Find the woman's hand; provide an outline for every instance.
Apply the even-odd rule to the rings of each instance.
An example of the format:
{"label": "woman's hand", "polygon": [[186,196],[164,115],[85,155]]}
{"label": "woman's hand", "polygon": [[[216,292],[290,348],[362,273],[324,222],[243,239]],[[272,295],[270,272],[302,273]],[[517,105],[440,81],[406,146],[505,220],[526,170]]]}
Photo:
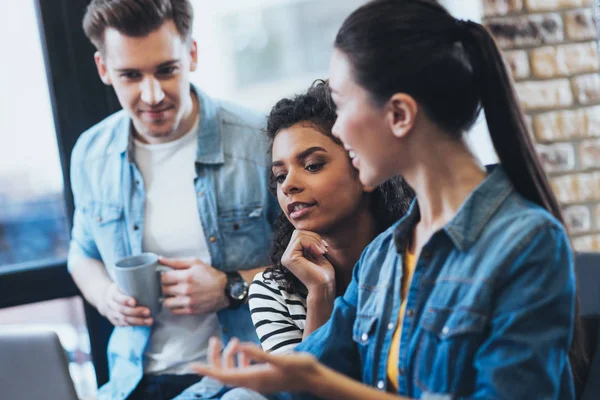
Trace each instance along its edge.
{"label": "woman's hand", "polygon": [[[232,339],[221,355],[221,341],[213,336],[210,340],[208,359],[211,365],[201,364],[191,364],[194,371],[200,375],[214,378],[227,385],[245,387],[261,393],[290,392],[305,391],[315,382],[319,380],[320,365],[312,355],[301,353],[295,353],[283,355],[273,355],[265,353],[261,348],[253,344],[241,343],[236,339]],[[250,364],[256,362],[261,364]]]}
{"label": "woman's hand", "polygon": [[326,259],[325,255],[328,251],[328,244],[317,234],[312,232],[300,230],[295,230],[293,233],[287,248],[281,259],[282,264],[300,280],[309,291],[318,291],[329,290],[334,293],[335,291],[335,271],[331,263]]}

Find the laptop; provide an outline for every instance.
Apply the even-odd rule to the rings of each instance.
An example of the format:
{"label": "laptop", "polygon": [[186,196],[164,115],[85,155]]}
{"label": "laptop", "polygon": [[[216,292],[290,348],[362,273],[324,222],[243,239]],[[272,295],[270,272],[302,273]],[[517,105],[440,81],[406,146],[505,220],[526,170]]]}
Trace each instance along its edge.
{"label": "laptop", "polygon": [[73,383],[70,377],[67,356],[55,332],[44,332],[6,333],[0,332],[0,398],[7,400],[29,400],[34,399],[57,400],[74,400],[78,399]]}

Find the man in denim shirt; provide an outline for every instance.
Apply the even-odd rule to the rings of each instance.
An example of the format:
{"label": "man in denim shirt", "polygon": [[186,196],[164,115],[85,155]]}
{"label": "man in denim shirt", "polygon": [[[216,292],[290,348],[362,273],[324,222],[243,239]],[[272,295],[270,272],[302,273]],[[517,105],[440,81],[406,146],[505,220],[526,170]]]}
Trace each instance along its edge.
{"label": "man in denim shirt", "polygon": [[[246,301],[247,285],[260,267],[267,264],[273,217],[278,207],[268,191],[268,165],[266,145],[259,131],[264,122],[260,115],[215,101],[190,84],[189,75],[197,66],[196,43],[191,39],[192,7],[188,0],[135,1],[131,0],[95,0],[89,5],[83,24],[87,36],[97,48],[95,59],[100,77],[105,84],[113,86],[123,109],[91,128],[80,137],[72,153],[71,179],[75,204],[74,220],[68,265],[73,278],[87,300],[115,325],[108,347],[110,381],[99,390],[99,398],[122,399],[170,399],[201,378],[190,373],[189,362],[206,360],[208,337],[220,334],[225,341],[234,336],[257,342]],[[162,261],[174,269],[162,275],[163,291],[167,297],[160,313],[151,316],[147,308],[136,306],[134,299],[121,293],[114,282],[114,263],[118,258],[151,251],[167,258]]]}

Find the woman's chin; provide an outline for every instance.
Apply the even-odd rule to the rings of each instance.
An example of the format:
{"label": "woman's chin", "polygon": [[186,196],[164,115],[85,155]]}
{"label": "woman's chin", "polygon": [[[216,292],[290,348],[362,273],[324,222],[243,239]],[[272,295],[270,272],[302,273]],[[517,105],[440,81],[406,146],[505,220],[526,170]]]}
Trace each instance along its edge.
{"label": "woman's chin", "polygon": [[361,183],[364,187],[377,187],[393,177],[398,174],[391,171],[384,171],[366,167],[363,162],[363,165],[359,171],[359,179]]}

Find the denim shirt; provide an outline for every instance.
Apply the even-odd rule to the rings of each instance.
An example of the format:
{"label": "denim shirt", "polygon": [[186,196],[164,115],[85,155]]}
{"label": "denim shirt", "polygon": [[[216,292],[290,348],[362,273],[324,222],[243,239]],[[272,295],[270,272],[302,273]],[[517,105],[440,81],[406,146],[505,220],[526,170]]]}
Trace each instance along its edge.
{"label": "denim shirt", "polygon": [[[501,167],[496,167],[466,201],[448,224],[432,236],[422,249],[407,296],[398,363],[398,394],[411,398],[438,399],[574,399],[574,390],[568,355],[574,323],[575,285],[573,260],[567,235],[560,223],[542,208],[527,201],[516,192]],[[329,367],[383,391],[388,390],[386,368],[393,335],[399,316],[403,256],[408,239],[420,217],[416,201],[405,217],[377,238],[366,248],[353,272],[353,280],[343,297],[337,298],[331,319],[298,346],[297,350],[311,353]],[[281,394],[278,398],[312,398],[301,394]]]}
{"label": "denim shirt", "polygon": [[[270,167],[265,136],[260,133],[265,121],[262,116],[234,106],[213,100],[197,89],[192,88],[199,100],[200,119],[196,163],[196,177],[194,183],[197,195],[197,203],[213,266],[224,272],[267,266],[273,219],[280,210],[275,199],[268,191]],[[71,178],[75,209],[68,264],[70,269],[74,260],[83,257],[101,260],[112,277],[114,263],[119,257],[141,253],[145,198],[144,180],[134,162],[132,140],[130,133],[131,119],[123,110],[109,117],[81,135],[72,153]],[[99,398],[123,399],[136,387],[143,374],[143,354],[150,337],[151,327],[115,327],[107,348],[111,380],[99,390]],[[222,339],[226,343],[230,337],[238,337],[248,341],[258,342],[247,305],[235,310],[225,309],[217,313],[222,330]]]}

